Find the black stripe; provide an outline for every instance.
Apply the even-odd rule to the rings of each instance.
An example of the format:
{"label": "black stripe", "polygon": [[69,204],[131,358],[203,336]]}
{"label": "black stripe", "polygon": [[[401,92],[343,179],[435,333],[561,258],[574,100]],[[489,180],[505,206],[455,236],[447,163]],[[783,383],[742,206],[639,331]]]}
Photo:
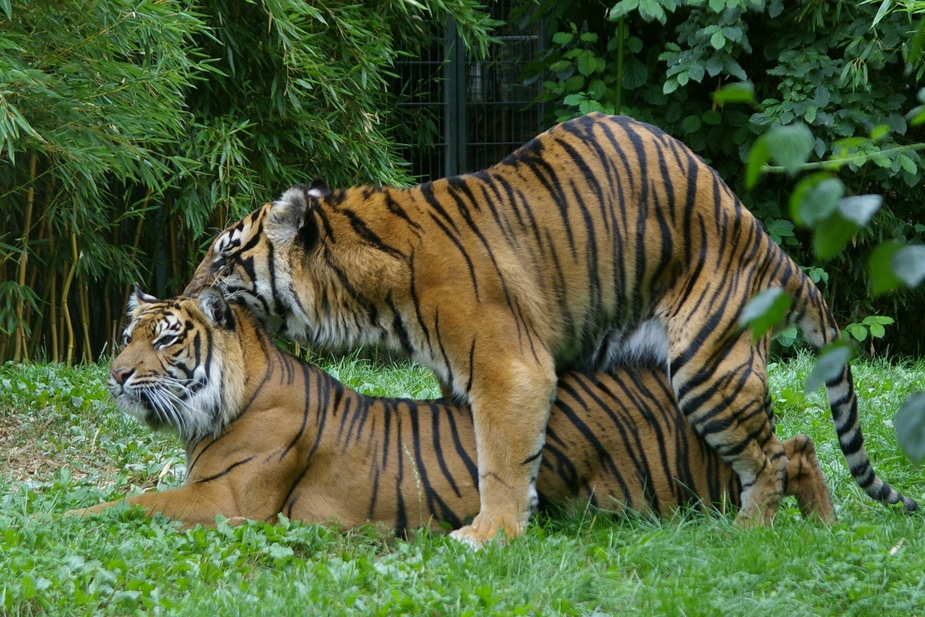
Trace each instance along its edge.
{"label": "black stripe", "polygon": [[228,466],[222,471],[213,475],[196,481],[196,484],[200,484],[212,481],[218,479],[227,475],[234,469],[240,466],[248,463],[254,459],[256,455],[253,455],[238,461]]}

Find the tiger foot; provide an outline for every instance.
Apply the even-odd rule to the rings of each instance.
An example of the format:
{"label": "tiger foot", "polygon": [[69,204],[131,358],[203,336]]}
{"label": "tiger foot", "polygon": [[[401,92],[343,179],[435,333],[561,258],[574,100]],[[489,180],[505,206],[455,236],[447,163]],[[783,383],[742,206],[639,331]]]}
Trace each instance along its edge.
{"label": "tiger foot", "polygon": [[734,526],[740,529],[748,529],[762,527],[768,527],[772,525],[778,509],[780,501],[780,494],[773,494],[757,502],[750,497],[742,496],[743,505],[734,521]]}
{"label": "tiger foot", "polygon": [[462,527],[451,532],[450,537],[466,545],[473,550],[478,550],[488,543],[494,541],[506,546],[508,539],[522,535],[524,526],[520,525],[513,529],[507,529],[511,526],[498,526],[490,517],[479,514],[473,520],[471,524]]}

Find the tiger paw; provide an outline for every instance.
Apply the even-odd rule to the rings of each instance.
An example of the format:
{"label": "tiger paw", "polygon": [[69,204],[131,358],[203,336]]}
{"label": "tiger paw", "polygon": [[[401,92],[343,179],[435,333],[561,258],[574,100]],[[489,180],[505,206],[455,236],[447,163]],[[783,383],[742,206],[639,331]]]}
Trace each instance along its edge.
{"label": "tiger paw", "polygon": [[116,506],[118,502],[107,502],[105,503],[99,504],[89,507],[73,509],[64,512],[62,516],[66,517],[79,516],[89,516],[97,514],[108,507]]}
{"label": "tiger paw", "polygon": [[497,542],[505,546],[509,538],[513,538],[522,534],[524,525],[520,525],[515,529],[508,529],[509,526],[498,526],[490,517],[479,514],[473,519],[472,523],[451,532],[450,537],[466,545],[473,550],[479,550],[489,542]]}

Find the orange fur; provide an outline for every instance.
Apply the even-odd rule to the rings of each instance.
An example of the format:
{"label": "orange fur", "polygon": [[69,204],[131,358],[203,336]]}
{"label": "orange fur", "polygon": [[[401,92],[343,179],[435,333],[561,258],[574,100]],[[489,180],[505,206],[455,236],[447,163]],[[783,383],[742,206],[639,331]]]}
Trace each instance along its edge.
{"label": "orange fur", "polygon": [[[186,442],[188,475],[183,487],[146,493],[76,511],[89,515],[124,502],[180,520],[186,525],[213,524],[217,514],[233,519],[275,520],[279,512],[292,519],[355,526],[372,520],[400,533],[419,526],[458,525],[480,507],[475,468],[475,437],[469,408],[436,401],[371,398],[353,392],[317,368],[279,350],[248,311],[233,305],[231,324],[219,325],[209,315],[224,314],[219,295],[206,291],[205,300],[183,297],[162,301],[138,299],[128,329],[130,341],[112,364],[110,387],[120,407],[143,419],[151,419],[139,411],[138,388],[172,384],[172,365],[202,366],[206,357],[213,367],[199,393],[208,393],[211,383],[220,384],[225,407],[202,437],[190,437]],[[664,371],[642,367],[593,377],[575,373],[563,377],[552,412],[537,487],[544,503],[566,504],[578,500],[619,512],[627,508],[666,516],[682,505],[737,503],[741,488],[730,467],[695,434],[677,407]],[[784,442],[789,461],[787,492],[796,496],[804,514],[831,524],[835,513],[810,438],[800,435]],[[192,409],[202,407],[193,396],[164,415],[177,423],[152,422],[155,426],[175,429],[186,435]],[[181,324],[186,336],[158,349],[155,344],[165,322]]]}
{"label": "orange fur", "polygon": [[[649,359],[666,368],[680,407],[696,431],[732,466],[744,485],[740,525],[768,524],[774,517],[787,470],[787,457],[766,416],[768,334],[755,343],[739,323],[745,305],[756,293],[778,286],[794,299],[788,319],[800,326],[809,342],[818,348],[838,338],[838,327],[816,286],[776,244],[712,169],[682,144],[655,128],[628,118],[593,114],[555,126],[488,170],[402,189],[359,187],[342,190],[297,186],[217,237],[187,290],[214,283],[229,297],[246,302],[271,329],[313,345],[339,349],[377,343],[399,349],[434,370],[445,389],[472,406],[478,454],[481,511],[471,524],[455,536],[477,547],[501,530],[513,537],[520,533],[535,502],[534,485],[557,376],[569,370],[601,372]],[[852,475],[871,497],[913,510],[918,506],[875,476],[863,444],[850,368],[826,385],[840,444]]]}

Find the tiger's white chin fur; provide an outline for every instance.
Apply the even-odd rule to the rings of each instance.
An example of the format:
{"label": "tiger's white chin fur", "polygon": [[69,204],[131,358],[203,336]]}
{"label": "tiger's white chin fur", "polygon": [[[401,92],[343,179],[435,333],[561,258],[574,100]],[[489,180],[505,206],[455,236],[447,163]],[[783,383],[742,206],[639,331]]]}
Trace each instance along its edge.
{"label": "tiger's white chin fur", "polygon": [[183,441],[197,441],[207,436],[217,436],[232,418],[223,413],[222,396],[219,380],[209,379],[201,367],[196,368],[192,387],[176,383],[160,383],[153,387],[128,382],[122,387],[110,378],[109,389],[117,406],[122,412],[155,429],[175,431]]}

